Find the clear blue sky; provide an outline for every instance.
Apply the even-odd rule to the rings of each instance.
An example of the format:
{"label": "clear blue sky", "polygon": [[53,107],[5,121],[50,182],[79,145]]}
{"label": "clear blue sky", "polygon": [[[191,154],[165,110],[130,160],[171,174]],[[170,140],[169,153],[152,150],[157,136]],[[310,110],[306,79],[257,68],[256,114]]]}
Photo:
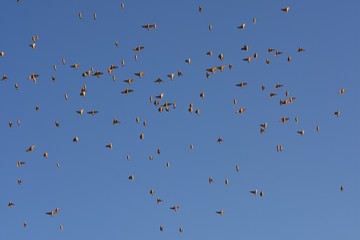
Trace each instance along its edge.
{"label": "clear blue sky", "polygon": [[[360,2],[353,0],[344,2],[334,1],[164,1],[124,1],[125,8],[121,10],[121,0],[79,1],[12,0],[0,2],[0,52],[6,53],[0,59],[0,77],[6,75],[8,79],[0,82],[0,160],[0,239],[215,239],[360,239],[359,94],[359,18]],[[148,98],[164,93],[160,103],[175,102],[177,107],[160,113]],[[233,64],[233,70],[218,71],[207,79],[205,75],[206,68]],[[81,74],[92,67],[104,73],[100,78],[92,77],[83,78]],[[291,104],[279,106],[279,100],[286,99],[285,90],[295,99]],[[111,64],[119,66],[114,72],[116,82],[106,71]],[[170,80],[166,75],[182,70],[183,77]],[[100,111],[97,115],[77,114],[79,109]],[[198,115],[187,111],[190,103],[202,112]],[[257,52],[259,57],[248,63],[241,60]],[[36,85],[27,78],[33,73],[39,74]],[[252,189],[265,192],[263,197],[250,195]],[[87,87],[86,98],[78,95],[84,83]],[[259,133],[260,124],[266,122],[268,126],[264,134]],[[158,28],[147,30],[140,26],[155,23]],[[34,49],[29,47],[35,34],[39,37]],[[273,48],[284,53],[276,57],[267,48]],[[44,213],[59,208],[60,212],[52,217]],[[129,87],[135,91],[127,95],[120,93]],[[130,86],[122,81],[129,78],[136,79]],[[145,47],[140,53],[131,50],[140,45]],[[175,204],[181,206],[176,213],[169,209]],[[249,83],[243,88],[235,87],[240,81]],[[289,121],[283,124],[278,121],[283,117],[290,117]],[[31,145],[37,146],[33,152],[24,152]],[[240,107],[247,108],[241,115],[235,113]],[[111,123],[115,116],[121,123],[115,126]],[[248,44],[249,52],[240,51],[244,44]],[[283,152],[276,152],[276,145],[283,145]],[[134,72],[146,72],[140,80]],[[17,161],[25,161],[25,165],[16,168]],[[77,70],[69,67],[76,63],[81,64]],[[159,77],[165,81],[160,84],[153,83]],[[217,57],[221,52],[225,56],[222,62]],[[104,146],[110,143],[114,146],[112,151]],[[247,24],[243,30],[236,28],[243,23]],[[290,6],[288,14],[280,10]],[[300,46],[306,50],[301,53],[296,52]],[[305,130],[304,136],[297,134],[298,130]],[[282,88],[274,89],[275,84],[283,84]],[[75,136],[79,137],[78,144],[72,141]],[[215,180],[213,184],[208,183],[209,176]],[[158,196],[165,202],[156,204]],[[203,100],[199,96],[202,91],[206,94]],[[134,182],[127,179],[131,175],[135,176]],[[339,90],[344,88],[346,92],[340,96]],[[337,111],[342,112],[338,118],[333,113]],[[142,141],[139,137],[141,132],[146,136]],[[14,202],[15,206],[7,207],[8,202]],[[43,157],[44,152],[50,153],[47,159]],[[192,59],[190,64],[184,63],[187,58]],[[205,55],[210,49],[214,56]],[[156,194],[150,195],[149,190],[154,189]],[[203,13],[197,10],[202,3]],[[219,136],[225,141],[216,143]],[[61,127],[54,127],[57,119]],[[22,179],[22,185],[17,184],[18,178]],[[224,215],[215,214],[224,209]],[[269,98],[271,92],[278,94]],[[148,126],[141,125],[145,119]],[[155,153],[159,147],[162,154]],[[343,184],[345,192],[339,191]],[[24,220],[29,226],[24,229]],[[126,66],[121,67],[122,58]]]}

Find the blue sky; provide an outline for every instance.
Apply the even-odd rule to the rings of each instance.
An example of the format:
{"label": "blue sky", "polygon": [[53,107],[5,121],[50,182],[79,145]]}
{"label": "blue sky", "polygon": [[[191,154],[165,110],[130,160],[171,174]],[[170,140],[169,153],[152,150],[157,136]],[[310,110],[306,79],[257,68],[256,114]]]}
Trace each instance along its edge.
{"label": "blue sky", "polygon": [[[359,74],[358,63],[360,34],[358,30],[360,2],[353,0],[343,4],[338,1],[163,1],[123,1],[126,7],[121,10],[121,1],[62,1],[24,0],[19,3],[15,1],[1,1],[0,24],[1,28],[0,51],[6,53],[0,59],[0,76],[6,75],[8,80],[0,82],[1,111],[0,115],[1,143],[0,160],[0,239],[141,239],[145,238],[156,239],[239,239],[355,239],[360,237],[359,121],[358,102]],[[160,112],[148,99],[164,93],[160,102],[176,102],[176,109]],[[206,68],[233,65],[233,70],[218,71],[207,79],[205,75]],[[81,77],[82,73],[92,68],[105,73],[100,77]],[[286,98],[285,90],[295,99],[291,104],[279,106],[279,101]],[[166,75],[182,70],[183,77],[170,80]],[[97,115],[77,114],[79,109],[100,111]],[[189,103],[201,111],[199,116],[188,112]],[[254,188],[264,192],[264,197],[254,196],[248,192]],[[111,64],[120,67],[112,72],[116,81],[106,71]],[[249,63],[241,60],[256,53],[260,56]],[[39,74],[36,84],[27,79],[33,72]],[[267,53],[269,47],[284,53],[279,56]],[[78,95],[84,83],[87,87],[86,98]],[[140,26],[155,23],[157,28],[148,31]],[[53,217],[44,214],[59,207],[60,212]],[[264,134],[259,133],[260,124],[266,122],[268,126]],[[35,34],[39,37],[34,49],[29,47]],[[249,83],[245,88],[235,87],[240,81]],[[120,93],[129,87],[135,91],[127,95]],[[136,79],[130,86],[122,81],[129,78]],[[140,53],[131,50],[140,45],[145,47]],[[290,117],[289,121],[283,124],[278,121],[283,117]],[[33,152],[24,152],[31,145],[37,146]],[[175,205],[181,206],[177,213],[169,209]],[[240,107],[247,108],[241,115],[235,113]],[[121,123],[115,126],[111,123],[115,116]],[[283,152],[277,152],[275,145],[283,145]],[[140,80],[134,72],[146,72]],[[165,81],[160,84],[152,82],[159,77]],[[25,161],[25,165],[16,168],[17,161]],[[77,70],[69,67],[76,63],[81,64]],[[285,7],[291,7],[287,14],[280,10]],[[216,57],[221,53],[225,56],[222,62]],[[240,51],[246,43],[250,51]],[[247,24],[243,30],[236,28],[243,23]],[[298,130],[306,130],[303,137],[298,134]],[[76,135],[79,139],[78,144],[71,141]],[[275,84],[284,84],[282,88],[274,89]],[[305,48],[305,52],[297,53],[299,47]],[[104,146],[113,143],[112,151]],[[203,13],[198,12],[199,5],[203,5]],[[213,184],[208,183],[209,176],[215,180]],[[156,204],[158,196],[165,202]],[[199,96],[202,91],[206,94],[203,100]],[[268,97],[271,92],[277,93],[276,97]],[[335,111],[341,111],[339,118],[334,115]],[[42,156],[44,152],[50,153],[47,159]],[[135,176],[134,182],[127,179],[131,175]],[[22,179],[22,186],[17,184],[17,178]],[[341,95],[337,92],[344,88],[346,92]],[[15,206],[7,207],[8,202],[14,202]],[[187,58],[192,59],[190,64],[184,63]],[[210,49],[214,56],[205,55]],[[154,189],[156,194],[150,195],[149,190]],[[219,136],[225,141],[216,143]],[[57,119],[61,127],[54,127]],[[224,209],[224,215],[215,214]],[[26,220],[28,228],[22,228]],[[144,140],[138,138],[143,132]],[[345,192],[339,191],[343,184]],[[126,66],[121,67],[122,58]],[[70,99],[64,99],[65,92]]]}

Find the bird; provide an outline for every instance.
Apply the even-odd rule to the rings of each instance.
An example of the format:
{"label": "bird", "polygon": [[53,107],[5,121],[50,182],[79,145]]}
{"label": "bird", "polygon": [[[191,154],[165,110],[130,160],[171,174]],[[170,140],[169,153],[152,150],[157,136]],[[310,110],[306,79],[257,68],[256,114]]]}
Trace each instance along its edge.
{"label": "bird", "polygon": [[236,172],[239,172],[239,165],[236,164],[235,168]]}
{"label": "bird", "polygon": [[93,15],[93,19],[96,20],[97,16],[97,14],[95,12]]}
{"label": "bird", "polygon": [[114,118],[113,121],[113,125],[119,124],[120,122],[118,119]]}
{"label": "bird", "polygon": [[166,76],[169,77],[172,81],[174,78],[175,74],[173,73],[171,73]]}
{"label": "bird", "polygon": [[160,226],[160,231],[163,231],[164,229],[164,227],[162,226]]}
{"label": "bird", "polygon": [[79,140],[77,136],[73,138],[73,142],[78,143]]}
{"label": "bird", "polygon": [[0,53],[0,57],[4,57],[5,55],[5,54],[2,50]]}
{"label": "bird", "polygon": [[224,56],[221,52],[218,56],[218,57],[220,60],[221,62],[224,58]]}
{"label": "bird", "polygon": [[92,111],[88,111],[87,114],[89,114],[93,116],[99,112],[100,111],[94,110],[90,110]]}
{"label": "bird", "polygon": [[20,178],[18,179],[17,180],[18,185],[21,185],[22,184],[22,180]]}
{"label": "bird", "polygon": [[25,228],[27,228],[27,223],[25,221],[23,224],[24,229]]}
{"label": "bird", "polygon": [[341,186],[340,189],[341,192],[344,192],[345,188],[344,190],[344,186]]}
{"label": "bird", "polygon": [[253,24],[256,24],[257,20],[256,18],[253,18]]}
{"label": "bird", "polygon": [[260,197],[263,197],[264,196],[264,192],[262,190],[260,193]]}
{"label": "bird", "polygon": [[203,9],[202,5],[199,5],[198,10],[200,13],[203,12]]}
{"label": "bird", "polygon": [[208,181],[211,185],[214,181],[213,178],[209,177],[208,180]]}
{"label": "bird", "polygon": [[242,108],[238,109],[236,113],[239,114],[241,114],[245,112],[246,110],[246,108]]}
{"label": "bird", "polygon": [[124,9],[125,8],[125,4],[123,3],[121,3],[121,8]]}
{"label": "bird", "polygon": [[18,161],[17,163],[17,167],[19,167],[25,164],[27,162]]}
{"label": "bird", "polygon": [[91,75],[94,76],[95,76],[99,78],[102,74],[103,76],[103,73],[99,71],[94,71],[96,72]]}
{"label": "bird", "polygon": [[298,130],[297,133],[303,136],[305,132],[305,130]]}
{"label": "bird", "polygon": [[144,138],[144,134],[142,134],[144,133],[140,134],[140,139],[143,140]]}
{"label": "bird", "polygon": [[59,228],[60,231],[63,231],[63,225],[60,225]]}
{"label": "bird", "polygon": [[211,52],[213,51],[208,51],[206,54],[211,57],[213,53]]}
{"label": "bird", "polygon": [[156,96],[155,97],[155,98],[162,99],[164,97],[164,93],[162,93]]}
{"label": "bird", "polygon": [[57,207],[56,209],[46,213],[48,215],[53,216],[58,213],[59,213],[59,209]]}
{"label": "bird", "polygon": [[84,111],[84,109],[79,109],[81,110],[77,110],[76,113],[79,113],[77,114],[82,115]]}
{"label": "bird", "polygon": [[134,91],[134,90],[126,88],[126,89],[121,92],[122,94],[126,94],[126,95]]}
{"label": "bird", "polygon": [[340,111],[337,111],[333,113],[336,115],[334,116],[339,117],[340,115]]}
{"label": "bird", "polygon": [[300,53],[305,51],[306,50],[301,47],[299,47],[297,51]]}
{"label": "bird", "polygon": [[143,77],[145,73],[143,72],[138,72],[133,74],[137,76],[140,78],[142,78]]}
{"label": "bird", "polygon": [[69,67],[76,69],[81,65],[77,63],[74,64]]}
{"label": "bird", "polygon": [[249,47],[248,49],[248,45],[244,45],[241,49],[241,50],[246,51],[248,51]]}
{"label": "bird", "polygon": [[130,175],[128,178],[128,179],[133,181],[135,179],[134,175]]}
{"label": "bird", "polygon": [[277,145],[276,148],[277,151],[282,151],[283,150],[283,146],[281,145]]}
{"label": "bird", "polygon": [[257,189],[253,189],[255,190],[250,190],[250,193],[254,195],[255,197],[257,195],[258,191]]}
{"label": "bird", "polygon": [[184,61],[189,64],[190,64],[191,60],[192,59],[188,58]]}
{"label": "bird", "polygon": [[281,123],[284,123],[290,119],[287,117],[282,117],[280,120]]}
{"label": "bird", "polygon": [[29,47],[33,49],[36,47],[36,43],[34,42],[32,43],[31,44],[30,42]]}
{"label": "bird", "polygon": [[142,28],[144,28],[148,30],[152,29],[150,28],[156,29],[157,27],[157,25],[155,24],[145,24],[147,25],[143,25]]}
{"label": "bird", "polygon": [[154,82],[156,83],[160,83],[164,82],[161,78],[157,78]]}
{"label": "bird", "polygon": [[110,143],[105,146],[105,147],[110,149],[111,150],[113,146],[112,143]]}
{"label": "bird", "polygon": [[16,206],[15,205],[15,203],[11,202],[10,202],[9,201],[7,206],[10,207]]}
{"label": "bird", "polygon": [[223,215],[224,214],[224,210],[220,210],[215,212],[218,213],[216,214]]}
{"label": "bird", "polygon": [[134,79],[130,78],[127,79],[122,81],[129,84],[130,84],[134,82]]}
{"label": "bird", "polygon": [[25,150],[27,152],[31,152],[35,149],[35,145],[30,145],[32,146],[28,146],[30,147]]}
{"label": "bird", "polygon": [[236,84],[236,86],[242,88],[248,85],[247,84],[246,82],[241,82],[238,84]]}
{"label": "bird", "polygon": [[218,137],[217,142],[219,143],[223,142],[223,139],[220,137]]}
{"label": "bird", "polygon": [[284,7],[286,8],[282,8],[281,11],[288,13],[290,8],[291,7]]}
{"label": "bird", "polygon": [[45,152],[43,155],[43,157],[48,158],[49,155],[48,152]]}
{"label": "bird", "polygon": [[225,185],[228,185],[229,183],[229,181],[226,177],[225,181]]}
{"label": "bird", "polygon": [[170,209],[176,212],[180,207],[179,205],[175,205],[171,207],[170,208]]}
{"label": "bird", "polygon": [[343,89],[340,89],[338,93],[340,94],[340,95],[345,93],[346,89],[345,88],[341,88]]}
{"label": "bird", "polygon": [[79,19],[81,20],[82,18],[82,13],[80,11],[78,14]]}
{"label": "bird", "polygon": [[179,229],[180,234],[181,233],[183,232],[183,228],[181,226]]}
{"label": "bird", "polygon": [[316,127],[316,131],[319,132],[320,130],[320,126],[318,124]]}
{"label": "bird", "polygon": [[154,189],[150,189],[150,194],[153,195],[155,194],[155,190]]}
{"label": "bird", "polygon": [[244,29],[246,24],[244,23],[242,24],[236,28],[240,29]]}
{"label": "bird", "polygon": [[139,46],[141,45],[137,46],[134,48],[132,49],[135,51],[139,52],[143,50],[144,48],[144,46]]}

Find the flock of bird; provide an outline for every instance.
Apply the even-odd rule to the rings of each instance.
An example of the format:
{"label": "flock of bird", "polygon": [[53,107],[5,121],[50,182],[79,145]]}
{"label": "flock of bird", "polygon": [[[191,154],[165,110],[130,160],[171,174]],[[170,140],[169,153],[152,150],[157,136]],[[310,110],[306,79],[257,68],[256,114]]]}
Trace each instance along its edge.
{"label": "flock of bird", "polygon": [[[191,103],[187,107],[177,108],[176,102],[164,101],[165,92],[154,96],[147,96],[149,102],[155,106],[158,112],[168,111],[177,109],[200,115],[202,111]],[[218,72],[222,72],[227,69],[231,71],[234,68],[232,64],[225,65],[219,64],[202,70],[205,78],[209,79]],[[79,73],[79,78],[85,78],[92,77],[101,78],[105,71],[95,69],[92,67]],[[131,94],[136,90],[132,85],[135,79],[130,77],[122,81],[128,85],[126,88],[122,89],[121,94],[126,95]],[[121,60],[119,65],[110,65],[106,70],[113,81],[117,81],[114,72],[120,67],[125,67],[125,60]],[[285,97],[279,100],[279,106],[286,105],[293,103],[297,98],[293,96],[286,89]],[[93,116],[101,113],[101,110],[93,109],[87,110],[83,109],[74,110],[74,114],[82,115],[87,114]],[[149,31],[161,31],[161,26],[154,23],[147,23],[139,27]],[[277,90],[286,87],[284,84],[276,84],[269,94],[269,99],[278,96]],[[246,114],[247,108],[243,107],[238,107],[238,101],[234,97],[233,104],[237,109],[234,113],[239,115]],[[255,52],[242,59],[248,64],[259,58],[260,53]],[[61,214],[60,208],[56,207],[43,212],[50,217],[56,217],[57,214]],[[184,75],[180,69],[176,72],[171,72],[166,76],[171,82],[176,77],[180,78]],[[37,80],[43,74],[39,73],[32,73],[28,75],[28,80],[35,84],[39,84]],[[133,47],[134,57],[134,61],[138,60],[138,54],[144,50],[145,46],[138,45]],[[255,196],[265,197],[265,191],[258,189],[249,189],[248,193]],[[276,49],[268,48],[266,54],[277,57],[285,53]],[[39,36],[32,36],[29,47],[35,50],[38,46]],[[268,122],[259,123],[259,134],[265,134],[268,127]],[[88,88],[85,83],[79,91],[79,97],[85,98]],[[278,116],[278,123],[285,124],[292,119],[287,116]],[[0,51],[0,63],[7,60],[8,53],[4,51]],[[133,73],[136,78],[143,78],[147,73],[141,71]],[[35,151],[38,146],[30,145],[24,151],[29,153]],[[286,14],[292,14],[289,6],[278,10]],[[246,88],[248,84],[247,82],[240,82],[233,87]],[[225,209],[214,209],[214,214],[225,215]],[[280,152],[284,150],[282,143],[275,146],[274,150]],[[248,53],[250,49],[248,45],[239,46],[243,52]],[[154,84],[161,84],[166,81],[160,77],[154,80]],[[12,200],[7,203],[7,207],[16,207],[16,201]],[[224,60],[224,54],[220,52],[217,57],[221,64]],[[69,68],[78,69],[81,67],[80,63],[73,63]],[[114,144],[108,143],[102,146],[112,151]],[[27,162],[18,160],[16,164],[18,168],[22,167]],[[297,54],[301,54],[305,53],[305,49],[301,47],[297,47]],[[298,129],[296,133],[301,136],[305,135],[305,129]],[[225,140],[220,136],[213,141],[222,144]],[[179,210],[180,205],[174,205],[169,208],[175,212]],[[244,30],[248,26],[244,23],[236,28],[240,30]],[[79,136],[72,136],[72,140],[75,144],[79,142]],[[111,123],[114,125],[120,124],[120,120],[113,118]],[[80,11],[78,14],[78,20],[83,21],[84,15]],[[201,4],[198,8],[199,14],[203,14],[204,9]],[[4,81],[11,81],[5,73],[1,79]],[[200,99],[205,99],[206,93],[202,91],[199,95]],[[294,57],[290,55],[286,57],[286,62],[291,62]],[[338,95],[345,94],[346,89],[339,89]],[[58,119],[54,123],[57,128],[62,127]],[[20,83],[16,82],[14,84],[16,92],[19,89]],[[320,132],[320,126],[318,125],[313,127],[314,131]],[[207,179],[209,184],[213,184],[214,180],[211,176]],[[141,133],[138,138],[141,140],[145,140],[145,134]],[[191,64],[191,58],[184,59],[185,64]],[[271,58],[265,58],[265,64],[271,64]],[[338,110],[333,113],[336,117],[340,117],[340,111]],[[131,181],[135,181],[135,176],[131,175],[127,178]],[[212,57],[214,52],[208,51],[205,55]],[[120,8],[126,12],[125,4],[121,3]],[[10,120],[8,124],[10,128],[14,127],[14,123]],[[44,151],[43,157],[48,159],[49,153]],[[158,197],[155,201],[160,204],[164,201]],[[268,88],[262,84],[260,91],[264,91]],[[23,183],[22,179],[18,178],[17,182],[19,186]],[[155,189],[150,189],[150,194],[155,196]],[[181,234],[184,230],[182,226],[179,226],[178,230]],[[238,172],[241,168],[237,164],[234,171]],[[165,226],[161,225],[159,228],[161,232],[165,230]],[[98,21],[98,16],[94,12],[93,19]],[[63,99],[69,100],[69,96],[66,92]],[[230,183],[227,177],[224,182],[225,186]],[[342,185],[339,188],[342,193],[346,189]],[[40,105],[36,105],[35,110],[40,112]],[[213,27],[210,23],[207,30],[212,31]],[[15,122],[19,126],[21,125],[20,118]],[[299,123],[299,117],[294,118],[295,123]],[[59,225],[59,231],[64,230],[63,225]],[[253,25],[257,24],[257,19],[253,18]],[[24,228],[28,227],[26,220],[23,224]],[[142,121],[143,126],[147,126],[147,121]],[[119,42],[115,41],[115,47],[119,47]],[[166,167],[170,168],[170,162],[166,162]],[[159,147],[156,152],[160,155],[161,151]],[[65,65],[65,57],[60,62]],[[56,63],[53,67],[54,71],[57,71]],[[53,74],[52,81],[56,81],[56,77]],[[136,123],[140,122],[139,117],[136,117]],[[194,146],[190,143],[190,149],[193,150]],[[149,155],[149,160],[153,160],[153,156]],[[55,165],[60,168],[60,161]],[[131,159],[130,155],[127,155],[127,160]],[[19,4],[22,2],[17,0]]]}

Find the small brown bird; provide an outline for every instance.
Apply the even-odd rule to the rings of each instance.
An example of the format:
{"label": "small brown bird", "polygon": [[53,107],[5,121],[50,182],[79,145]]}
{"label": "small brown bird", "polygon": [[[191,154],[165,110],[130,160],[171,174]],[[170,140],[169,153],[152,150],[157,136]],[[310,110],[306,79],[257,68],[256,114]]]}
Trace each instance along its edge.
{"label": "small brown bird", "polygon": [[320,126],[318,124],[316,127],[316,131],[319,132],[320,130]]}
{"label": "small brown bird", "polygon": [[247,61],[249,64],[251,62],[252,58],[253,57],[246,57],[248,58],[244,58],[243,61]]}
{"label": "small brown bird", "polygon": [[122,94],[126,94],[126,95],[134,91],[134,90],[126,88],[126,89],[121,92]]}
{"label": "small brown bird", "polygon": [[282,117],[280,120],[281,123],[284,123],[290,119],[286,117]]}
{"label": "small brown bird", "polygon": [[269,59],[266,59],[266,64],[270,64],[271,63]]}
{"label": "small brown bird", "polygon": [[135,179],[134,175],[130,175],[128,178],[128,179],[133,181]]}
{"label": "small brown bird", "polygon": [[123,3],[121,3],[121,8],[124,9],[125,8],[125,4]]}
{"label": "small brown bird", "polygon": [[84,111],[84,109],[79,109],[81,110],[77,110],[76,113],[79,113],[77,114],[82,115]]}
{"label": "small brown bird", "polygon": [[181,226],[179,229],[180,234],[181,233],[183,232],[183,228]]}
{"label": "small brown bird", "polygon": [[130,84],[135,81],[133,80],[135,79],[129,78],[125,80],[122,81],[129,84]]}
{"label": "small brown bird", "polygon": [[297,51],[300,53],[305,51],[306,50],[301,47],[299,47]]}
{"label": "small brown bird", "polygon": [[22,183],[22,180],[21,179],[17,179],[18,186],[19,185],[23,184]]}
{"label": "small brown bird", "polygon": [[170,209],[176,212],[180,207],[179,205],[175,205],[171,207],[170,208]]}
{"label": "small brown bird", "polygon": [[249,47],[248,49],[248,45],[244,45],[241,49],[241,50],[246,51],[248,51]]}
{"label": "small brown bird", "polygon": [[158,197],[156,201],[158,204],[163,202],[163,200],[159,198]]}
{"label": "small brown bird", "polygon": [[229,183],[229,181],[226,177],[225,181],[225,185],[228,185]]}
{"label": "small brown bird", "polygon": [[24,151],[28,152],[32,152],[35,148],[35,145],[30,145],[32,146],[28,146],[30,147]]}
{"label": "small brown bird", "polygon": [[244,23],[236,28],[241,29],[243,30],[244,29],[246,24]]}
{"label": "small brown bird", "polygon": [[206,54],[211,57],[213,53],[211,52],[213,51],[208,51]]}
{"label": "small brown bird", "polygon": [[93,15],[93,19],[96,20],[97,16],[95,12]]}
{"label": "small brown bird", "polygon": [[218,58],[222,61],[224,58],[224,56],[221,52],[218,56]]}
{"label": "small brown bird", "polygon": [[152,29],[150,28],[156,29],[157,27],[157,25],[155,24],[145,24],[147,25],[143,25],[142,28],[144,28],[148,30]]}
{"label": "small brown bird", "polygon": [[105,146],[105,147],[110,149],[111,150],[113,146],[112,143],[110,143]]}
{"label": "small brown bird", "polygon": [[200,93],[200,98],[204,99],[205,95],[205,93],[203,92]]}
{"label": "small brown bird", "polygon": [[236,84],[236,86],[242,88],[248,85],[247,84],[246,82],[241,82],[238,84]]}
{"label": "small brown bird", "polygon": [[198,10],[200,13],[203,12],[203,8],[201,4],[198,9]]}
{"label": "small brown bird", "polygon": [[17,167],[19,167],[25,164],[27,162],[23,162],[19,161],[17,163]]}
{"label": "small brown bird", "polygon": [[190,64],[191,60],[192,59],[188,58],[184,61],[189,64]]}
{"label": "small brown bird", "polygon": [[286,7],[284,8],[283,8],[280,10],[286,13],[288,13],[290,8],[291,7]]}
{"label": "small brown bird", "polygon": [[224,210],[220,210],[215,212],[218,213],[216,214],[223,215],[224,214]]}
{"label": "small brown bird", "polygon": [[15,203],[11,202],[9,202],[7,206],[10,207],[11,207],[15,206]]}
{"label": "small brown bird", "polygon": [[333,113],[336,115],[334,116],[339,117],[340,115],[340,111],[337,111]]}
{"label": "small brown bird", "polygon": [[163,231],[164,229],[164,227],[162,226],[160,226],[160,231]]}
{"label": "small brown bird", "polygon": [[257,20],[256,18],[253,18],[253,23],[256,24]]}
{"label": "small brown bird", "polygon": [[24,228],[27,228],[27,223],[25,221],[23,224]]}
{"label": "small brown bird", "polygon": [[81,65],[77,63],[74,64],[69,67],[76,69]]}
{"label": "small brown bird", "polygon": [[223,142],[223,140],[220,136],[217,140],[218,144],[219,143]]}
{"label": "small brown bird", "polygon": [[211,185],[214,181],[213,178],[209,177],[208,181]]}
{"label": "small brown bird", "polygon": [[113,121],[113,125],[119,124],[120,122],[118,119],[114,118]]}
{"label": "small brown bird", "polygon": [[78,16],[81,21],[82,18],[82,14],[83,13],[79,12]]}
{"label": "small brown bird", "polygon": [[288,56],[287,60],[289,63],[292,59],[291,56]]}
{"label": "small brown bird", "polygon": [[305,132],[304,130],[301,130],[297,131],[297,133],[303,136]]}
{"label": "small brown bird", "polygon": [[93,115],[91,116],[93,116],[99,112],[99,111],[96,110],[92,110],[86,113]]}
{"label": "small brown bird", "polygon": [[264,192],[262,190],[260,193],[260,197],[263,197],[264,196]]}
{"label": "small brown bird", "polygon": [[150,194],[153,195],[155,194],[155,190],[154,189],[150,189]]}
{"label": "small brown bird", "polygon": [[283,146],[281,145],[277,145],[276,148],[277,151],[282,151],[283,150]]}
{"label": "small brown bird", "polygon": [[238,109],[236,113],[239,114],[241,114],[245,112],[246,110],[246,108],[242,108]]}
{"label": "small brown bird", "polygon": [[155,96],[155,98],[162,99],[164,97],[164,93],[160,93],[162,94]]}
{"label": "small brown bird", "polygon": [[0,57],[4,57],[5,55],[5,54],[2,50],[0,53]]}
{"label": "small brown bird", "polygon": [[48,152],[45,152],[43,155],[43,157],[48,158],[49,155]]}
{"label": "small brown bird", "polygon": [[144,134],[142,134],[144,133],[140,134],[140,139],[143,140],[144,138]]}
{"label": "small brown bird", "polygon": [[145,73],[143,72],[138,72],[133,74],[137,76],[140,78],[142,78],[143,77]]}
{"label": "small brown bird", "polygon": [[344,192],[345,188],[344,190],[344,186],[341,186],[340,189],[341,192]]}
{"label": "small brown bird", "polygon": [[143,50],[144,48],[144,46],[138,46],[134,48],[133,49],[133,50],[139,52]]}
{"label": "small brown bird", "polygon": [[79,140],[77,136],[73,138],[73,142],[74,142],[78,143],[78,139]]}
{"label": "small brown bird", "polygon": [[257,195],[258,191],[257,189],[253,189],[255,190],[252,190],[249,192],[255,196]]}
{"label": "small brown bird", "polygon": [[95,71],[95,73],[91,75],[94,76],[95,76],[99,78],[102,74],[103,76],[103,73],[99,71]]}
{"label": "small brown bird", "polygon": [[59,213],[59,209],[57,207],[56,209],[46,213],[47,214],[51,216],[53,216],[58,213]]}
{"label": "small brown bird", "polygon": [[340,94],[344,94],[346,90],[345,88],[341,89],[340,89],[338,93]]}
{"label": "small brown bird", "polygon": [[63,226],[61,224],[59,227],[60,232],[61,231],[63,231]]}

